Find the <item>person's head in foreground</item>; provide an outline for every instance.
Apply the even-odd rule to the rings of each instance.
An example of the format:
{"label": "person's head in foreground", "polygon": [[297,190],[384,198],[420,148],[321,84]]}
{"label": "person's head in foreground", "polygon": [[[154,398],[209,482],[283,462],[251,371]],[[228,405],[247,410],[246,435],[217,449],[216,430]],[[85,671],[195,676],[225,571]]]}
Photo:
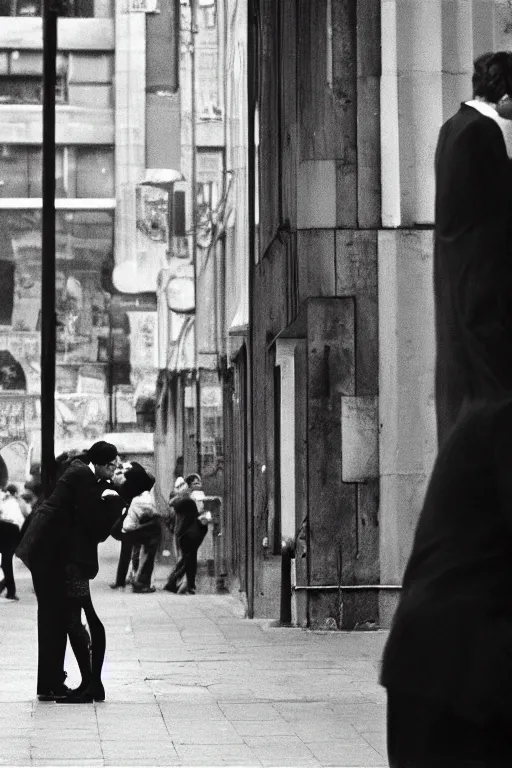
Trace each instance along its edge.
{"label": "person's head in foreground", "polygon": [[98,441],[91,446],[86,453],[85,457],[87,461],[93,465],[96,476],[101,479],[111,480],[117,467],[118,463],[117,459],[118,453],[116,446],[110,443],[103,441]]}
{"label": "person's head in foreground", "polygon": [[506,119],[512,119],[512,53],[504,51],[493,53],[487,53],[480,56],[475,60],[472,80],[474,98],[495,106],[499,115]]}

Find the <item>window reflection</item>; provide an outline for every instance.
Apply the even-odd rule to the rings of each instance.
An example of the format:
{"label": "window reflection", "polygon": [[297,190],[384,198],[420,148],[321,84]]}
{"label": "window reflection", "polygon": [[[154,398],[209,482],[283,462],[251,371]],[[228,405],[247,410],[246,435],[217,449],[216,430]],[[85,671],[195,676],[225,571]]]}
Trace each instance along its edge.
{"label": "window reflection", "polygon": [[[116,294],[112,285],[114,215],[105,211],[57,211],[56,228],[57,255],[56,302],[58,320],[56,386],[56,444],[60,450],[100,439],[109,429],[118,432],[152,431],[154,427],[154,391],[156,376],[156,310],[153,297],[129,297]],[[20,209],[0,211],[0,456],[8,455],[9,477],[14,478],[19,469],[22,478],[24,466],[19,456],[28,456],[33,447],[37,455],[40,438],[41,211]],[[17,460],[22,468],[15,468]]]}

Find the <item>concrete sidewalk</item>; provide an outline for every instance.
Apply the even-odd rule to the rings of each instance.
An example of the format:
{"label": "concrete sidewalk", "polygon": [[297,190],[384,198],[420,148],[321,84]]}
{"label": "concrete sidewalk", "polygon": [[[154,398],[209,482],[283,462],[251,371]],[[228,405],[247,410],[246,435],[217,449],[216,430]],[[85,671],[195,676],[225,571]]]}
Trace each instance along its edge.
{"label": "concrete sidewalk", "polygon": [[[107,655],[104,674],[107,702],[94,705],[67,705],[35,702],[36,648],[36,606],[28,571],[17,561],[18,604],[0,597],[0,765],[213,766],[355,766],[367,768],[387,765],[385,746],[385,696],[375,680],[386,633],[313,633],[297,629],[271,628],[268,622],[244,620],[240,603],[234,597],[209,595],[178,596],[159,591],[151,595],[133,594],[129,588],[114,592],[107,587],[115,567],[113,545],[104,546],[100,574],[93,584],[93,600],[107,630]],[[71,655],[67,664],[71,686],[78,683],[77,668]],[[164,574],[160,569],[157,574],[157,587],[163,583]]]}

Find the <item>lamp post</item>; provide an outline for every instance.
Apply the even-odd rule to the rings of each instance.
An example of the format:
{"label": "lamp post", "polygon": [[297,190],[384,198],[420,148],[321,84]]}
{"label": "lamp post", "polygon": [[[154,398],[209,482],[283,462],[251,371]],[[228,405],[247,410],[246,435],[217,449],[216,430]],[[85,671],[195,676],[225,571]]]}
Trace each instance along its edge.
{"label": "lamp post", "polygon": [[55,299],[56,251],[55,214],[55,104],[57,37],[57,19],[64,6],[62,0],[43,0],[43,110],[42,179],[42,284],[41,327],[41,469],[43,489],[46,498],[54,487],[56,471],[54,451],[55,419],[56,308]]}

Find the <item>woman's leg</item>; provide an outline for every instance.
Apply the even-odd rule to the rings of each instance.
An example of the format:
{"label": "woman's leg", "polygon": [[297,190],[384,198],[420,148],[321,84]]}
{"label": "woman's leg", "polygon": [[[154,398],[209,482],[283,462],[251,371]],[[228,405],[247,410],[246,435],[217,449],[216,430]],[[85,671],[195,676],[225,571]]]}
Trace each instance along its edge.
{"label": "woman's leg", "polygon": [[81,691],[89,686],[92,678],[90,649],[91,641],[88,633],[82,622],[82,610],[84,597],[78,596],[74,597],[68,596],[66,602],[67,630],[70,643],[78,664],[82,679],[79,689]]}
{"label": "woman's leg", "polygon": [[106,635],[104,626],[96,612],[89,592],[88,596],[84,601],[83,606],[91,637],[91,671],[92,675],[91,680],[91,691],[95,699],[104,699],[104,691],[101,679],[102,668],[103,666],[106,648]]}
{"label": "woman's leg", "polygon": [[122,538],[118,567],[116,575],[116,579],[112,587],[124,587],[126,583],[126,579],[132,553],[132,544],[131,540]]}

